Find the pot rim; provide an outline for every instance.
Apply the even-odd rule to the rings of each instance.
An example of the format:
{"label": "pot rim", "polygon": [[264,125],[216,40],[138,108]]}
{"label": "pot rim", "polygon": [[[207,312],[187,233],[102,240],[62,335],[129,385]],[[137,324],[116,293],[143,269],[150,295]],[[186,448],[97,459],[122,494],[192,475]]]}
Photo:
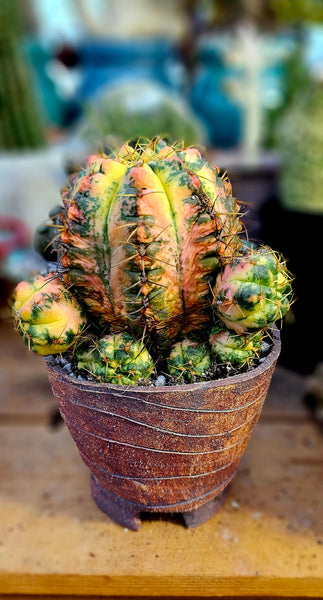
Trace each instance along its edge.
{"label": "pot rim", "polygon": [[152,389],[156,392],[168,393],[182,390],[191,391],[201,389],[209,389],[223,386],[224,385],[232,385],[250,380],[261,375],[277,361],[281,349],[280,334],[278,329],[275,325],[272,331],[273,335],[273,345],[271,350],[263,362],[253,369],[246,372],[219,379],[199,382],[175,385],[152,386],[132,385],[124,385],[95,382],[95,381],[80,380],[67,374],[60,365],[55,362],[52,356],[44,356],[45,361],[50,369],[57,372],[60,378],[68,382],[81,388],[91,387],[93,389],[102,389],[118,391],[147,393],[151,393]]}

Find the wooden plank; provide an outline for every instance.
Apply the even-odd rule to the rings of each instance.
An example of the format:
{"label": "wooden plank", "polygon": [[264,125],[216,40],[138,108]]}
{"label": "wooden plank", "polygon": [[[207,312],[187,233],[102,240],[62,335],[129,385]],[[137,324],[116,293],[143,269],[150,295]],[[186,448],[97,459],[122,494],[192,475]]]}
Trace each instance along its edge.
{"label": "wooden plank", "polygon": [[[161,577],[152,575],[147,577],[133,575],[130,581],[129,577],[91,576],[37,576],[27,575],[20,580],[21,591],[32,595],[42,593],[44,589],[50,590],[54,595],[75,598],[75,594],[82,598],[88,598],[90,594],[105,598],[111,598],[111,593],[118,598],[139,598],[157,598],[207,598],[221,597],[242,598],[253,597],[268,598],[268,593],[273,598],[322,598],[322,585],[314,578],[292,580],[278,577],[275,581],[270,578],[235,577],[227,578],[217,577],[203,578],[189,575],[174,578],[169,576]],[[17,584],[12,589],[17,589]]]}
{"label": "wooden plank", "polygon": [[195,529],[187,530],[176,519],[149,516],[145,519],[141,531],[134,533],[114,524],[96,507],[89,494],[89,476],[65,427],[51,431],[40,426],[8,426],[0,428],[0,589],[2,594],[77,596],[174,597],[238,597],[259,596],[316,598],[323,596],[323,577],[322,438],[310,421],[298,424],[259,423],[234,479],[228,499],[221,511],[207,523]]}
{"label": "wooden plank", "polygon": [[[259,596],[252,595],[254,596],[243,596],[243,600],[277,600],[277,596],[272,596],[265,595]],[[10,594],[10,595],[5,594],[0,596],[1,600],[27,600],[25,595]],[[59,596],[55,595],[32,595],[33,600],[58,600]],[[207,598],[207,596],[199,595],[201,596],[195,596],[187,595],[181,599],[184,600],[194,600]],[[86,600],[101,600],[108,597],[106,596],[90,595],[86,595]],[[65,596],[63,597],[67,599],[67,598],[75,600],[84,600],[84,595],[73,595]],[[108,596],[109,600],[129,600],[129,596]],[[303,596],[284,596],[284,600],[304,600],[304,595]],[[132,596],[130,600],[147,600],[147,596]],[[236,596],[225,596],[226,600],[236,600],[240,596],[234,595]],[[162,595],[162,600],[170,600],[174,599],[174,596],[166,596]],[[212,596],[213,599],[216,596]]]}

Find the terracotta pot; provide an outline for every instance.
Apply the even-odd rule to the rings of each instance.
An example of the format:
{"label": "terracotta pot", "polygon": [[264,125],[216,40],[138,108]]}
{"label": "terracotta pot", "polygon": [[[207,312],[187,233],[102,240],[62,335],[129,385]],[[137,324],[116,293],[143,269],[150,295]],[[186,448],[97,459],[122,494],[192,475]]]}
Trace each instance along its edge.
{"label": "terracotta pot", "polygon": [[114,520],[131,529],[140,528],[140,512],[182,513],[187,526],[194,526],[208,519],[219,507],[219,494],[227,487],[233,476],[260,414],[280,350],[279,335],[276,331],[273,350],[258,367],[246,373],[225,379],[195,384],[156,387],[124,386],[86,382],[70,377],[50,358],[46,359],[50,382],[62,415],[85,463],[91,469],[91,486],[92,494],[98,505]]}

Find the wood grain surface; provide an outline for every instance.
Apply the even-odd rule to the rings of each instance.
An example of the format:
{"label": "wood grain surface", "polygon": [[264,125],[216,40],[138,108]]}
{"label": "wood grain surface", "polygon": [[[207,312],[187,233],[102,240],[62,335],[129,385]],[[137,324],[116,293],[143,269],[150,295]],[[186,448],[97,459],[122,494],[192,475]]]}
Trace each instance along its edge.
{"label": "wood grain surface", "polygon": [[89,475],[65,426],[55,416],[53,402],[42,359],[29,353],[6,323],[0,325],[0,384],[0,597],[22,598],[79,597],[134,598],[203,598],[210,597],[241,598],[323,598],[323,443],[321,434],[309,417],[301,401],[305,383],[302,377],[281,367],[277,368],[263,413],[234,477],[227,500],[220,512],[208,522],[195,529],[187,530],[178,517],[145,515],[140,532],[132,532],[113,523],[96,506],[89,492]]}

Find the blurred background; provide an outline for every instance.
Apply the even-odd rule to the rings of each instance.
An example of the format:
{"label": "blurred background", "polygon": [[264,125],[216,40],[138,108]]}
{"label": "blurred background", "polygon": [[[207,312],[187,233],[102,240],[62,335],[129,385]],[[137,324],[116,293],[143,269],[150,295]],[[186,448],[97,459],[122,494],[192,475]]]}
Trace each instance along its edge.
{"label": "blurred background", "polygon": [[0,0],[0,300],[3,307],[14,284],[46,263],[33,246],[45,248],[48,231],[46,220],[60,200],[59,191],[67,176],[93,150],[142,136],[165,135],[169,141],[178,140],[203,146],[210,161],[227,171],[236,197],[249,205],[245,220],[251,240],[262,241],[283,253],[295,278],[295,302],[284,327],[281,363],[300,373],[312,373],[322,359],[322,319],[318,316],[313,323],[318,265],[322,257],[320,238],[323,218],[323,0],[170,0],[54,0]]}

